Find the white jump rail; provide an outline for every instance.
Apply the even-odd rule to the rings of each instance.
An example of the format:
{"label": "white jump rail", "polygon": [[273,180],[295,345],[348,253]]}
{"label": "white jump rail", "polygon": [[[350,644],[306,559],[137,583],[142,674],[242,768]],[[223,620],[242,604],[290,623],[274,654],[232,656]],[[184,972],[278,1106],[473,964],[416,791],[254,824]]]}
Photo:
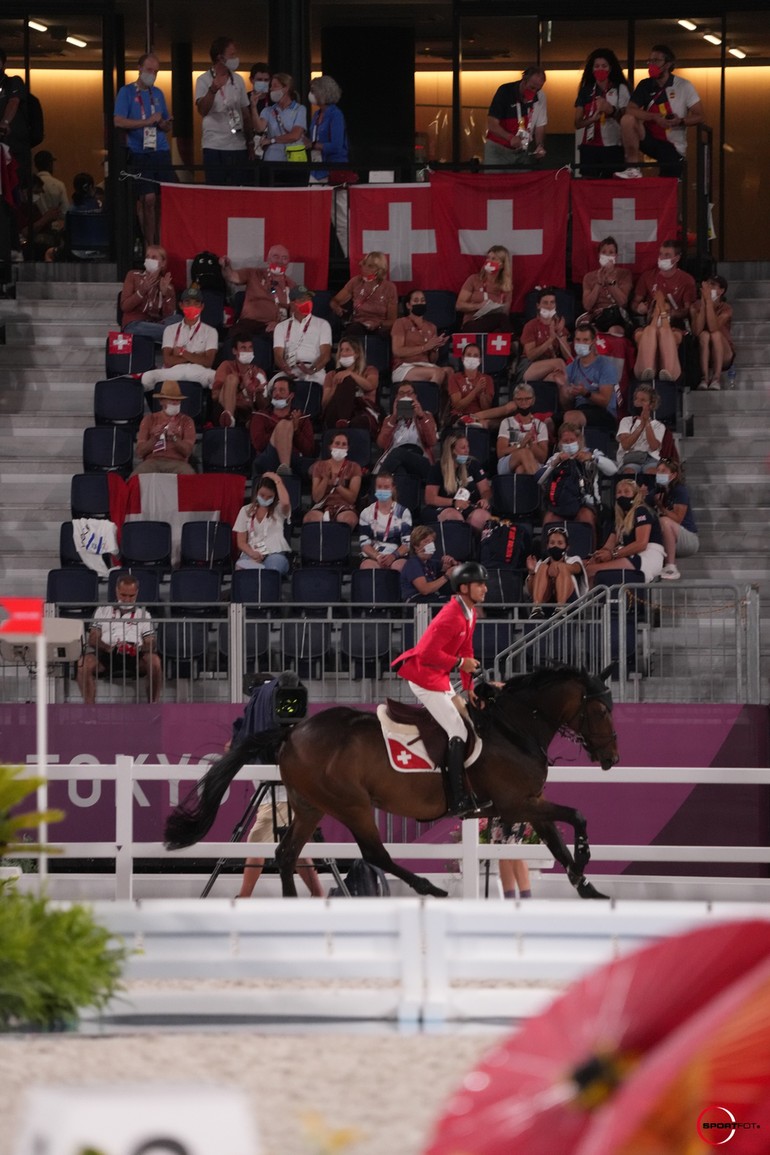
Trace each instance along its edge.
{"label": "white jump rail", "polygon": [[[133,795],[136,781],[196,781],[205,771],[205,766],[179,766],[136,764],[131,757],[119,756],[114,764],[81,766],[50,765],[44,770],[48,781],[115,780],[116,825],[114,841],[76,843],[47,842],[58,853],[69,858],[107,858],[115,860],[115,898],[125,900],[133,899],[133,861],[135,857],[163,859],[167,857],[244,859],[253,856],[272,856],[276,843],[205,842],[179,851],[168,852],[161,842],[135,842],[133,835]],[[542,845],[493,845],[478,843],[479,821],[464,820],[461,841],[436,844],[412,843],[386,843],[393,859],[420,860],[459,860],[462,874],[462,892],[465,899],[479,898],[479,862],[491,859],[525,858],[531,863],[541,860],[545,866],[553,861],[549,851]],[[554,766],[549,772],[549,782],[578,786],[583,783],[661,784],[680,783],[723,785],[770,785],[770,768],[739,768],[625,767],[607,773],[589,766]],[[591,842],[592,861],[629,862],[691,862],[763,864],[770,863],[770,846],[693,846],[600,844]],[[304,849],[306,856],[350,858],[356,847],[349,842],[310,843]],[[281,781],[276,766],[246,765],[235,775],[240,780]],[[36,774],[34,761],[25,768],[28,776]]]}

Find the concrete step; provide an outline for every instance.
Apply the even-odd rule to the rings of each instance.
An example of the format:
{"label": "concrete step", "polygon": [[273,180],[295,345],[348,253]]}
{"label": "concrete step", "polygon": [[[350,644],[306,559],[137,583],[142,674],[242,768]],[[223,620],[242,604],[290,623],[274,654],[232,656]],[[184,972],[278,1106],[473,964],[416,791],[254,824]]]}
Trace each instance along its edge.
{"label": "concrete step", "polygon": [[69,500],[72,476],[82,471],[82,456],[77,456],[69,459],[52,461],[43,459],[31,465],[26,462],[16,462],[10,467],[4,464],[0,472],[0,490],[4,506],[25,507],[38,511],[50,508],[59,509],[63,503]]}
{"label": "concrete step", "polygon": [[728,298],[734,305],[737,300],[756,299],[761,298],[770,301],[770,280],[764,279],[753,280],[749,279],[737,279],[733,280],[726,274],[729,283]]}
{"label": "concrete step", "polygon": [[75,388],[59,389],[55,391],[32,392],[21,390],[10,390],[4,393],[0,391],[0,414],[12,416],[26,416],[31,420],[38,414],[45,417],[77,420],[82,427],[91,424],[93,419],[92,399],[93,395],[93,383],[79,384]]}
{"label": "concrete step", "polygon": [[763,506],[759,505],[739,505],[729,506],[723,505],[715,506],[710,504],[697,509],[697,521],[700,532],[708,528],[716,529],[741,528],[744,532],[750,531],[753,536],[758,527],[770,524],[770,505]]}
{"label": "concrete step", "polygon": [[3,596],[20,597],[45,597],[47,576],[49,569],[58,568],[58,554],[35,555],[34,564],[31,559],[23,559],[17,566],[13,560],[0,556],[0,587],[3,591]]}
{"label": "concrete step", "polygon": [[762,459],[744,459],[733,456],[727,457],[711,458],[707,455],[690,458],[688,440],[687,449],[682,458],[686,466],[688,487],[696,490],[708,486],[708,493],[718,499],[727,497],[722,487],[729,487],[730,496],[729,505],[735,503],[742,506],[754,501],[762,505],[770,504],[770,479],[764,467]]}
{"label": "concrete step", "polygon": [[757,343],[770,341],[770,321],[768,317],[770,310],[770,302],[764,302],[765,308],[764,316],[760,314],[760,318],[743,320],[732,320],[731,333],[738,346],[743,350],[743,342]]}
{"label": "concrete step", "polygon": [[22,320],[52,323],[65,323],[75,325],[84,321],[102,321],[106,327],[117,327],[116,302],[105,300],[96,301],[34,300],[16,301],[8,300],[0,301],[0,324],[10,320]]}
{"label": "concrete step", "polygon": [[694,435],[683,440],[685,444],[698,438],[721,436],[723,440],[730,440],[734,437],[741,439],[749,435],[759,436],[762,429],[767,428],[770,432],[770,415],[765,411],[756,409],[742,410],[731,412],[704,412],[694,415],[693,423]]}
{"label": "concrete step", "polygon": [[768,423],[762,422],[760,428],[735,428],[730,421],[721,435],[697,435],[686,438],[686,459],[688,463],[699,461],[704,458],[738,458],[743,461],[765,461],[768,455],[768,439],[761,426]]}
{"label": "concrete step", "polygon": [[101,321],[79,320],[70,324],[63,322],[34,321],[18,319],[9,319],[5,324],[6,338],[6,348],[10,349],[16,346],[21,348],[47,346],[54,346],[67,348],[94,347],[103,351],[107,335],[108,323]]}
{"label": "concrete step", "polygon": [[58,547],[61,521],[68,520],[68,510],[57,520],[50,520],[50,509],[45,509],[46,520],[39,520],[28,517],[16,518],[9,518],[3,509],[3,531],[0,555],[17,554],[25,559],[36,552],[47,555],[53,550],[58,556]]}
{"label": "concrete step", "polygon": [[8,373],[19,369],[30,370],[38,367],[46,369],[79,369],[87,371],[88,376],[93,376],[94,381],[104,375],[105,360],[103,335],[98,348],[90,346],[73,346],[69,344],[30,346],[17,345],[11,346],[0,346],[0,374],[5,378]]}
{"label": "concrete step", "polygon": [[770,597],[770,559],[766,552],[748,551],[737,556],[703,550],[693,557],[677,563],[683,575],[692,580],[704,579],[724,582],[742,587],[748,584],[758,585],[762,598]]}
{"label": "concrete step", "polygon": [[34,300],[89,301],[105,301],[111,299],[114,303],[123,283],[114,279],[86,281],[86,280],[43,279],[36,269],[36,279],[19,279],[16,286],[16,299],[20,301]]}
{"label": "concrete step", "polygon": [[761,321],[766,320],[770,311],[770,301],[767,297],[743,298],[734,298],[731,288],[729,298],[733,308],[733,328],[738,322],[751,321]]}
{"label": "concrete step", "polygon": [[630,694],[628,700],[644,702],[689,703],[707,700],[722,702],[736,702],[736,689],[734,680],[720,678],[716,675],[708,680],[708,698],[704,692],[704,685],[702,677],[657,677],[653,666],[652,674],[630,685]]}
{"label": "concrete step", "polygon": [[768,347],[767,343],[756,339],[756,335],[752,334],[745,340],[741,340],[736,351],[736,363],[741,369],[745,366],[762,366],[767,364]]}
{"label": "concrete step", "polygon": [[82,453],[83,435],[83,428],[77,426],[55,425],[42,431],[34,424],[14,428],[11,435],[3,431],[0,435],[0,457],[9,469],[12,462],[26,463],[28,468],[36,468],[44,455],[48,455],[49,460],[60,465],[67,459],[77,460]]}

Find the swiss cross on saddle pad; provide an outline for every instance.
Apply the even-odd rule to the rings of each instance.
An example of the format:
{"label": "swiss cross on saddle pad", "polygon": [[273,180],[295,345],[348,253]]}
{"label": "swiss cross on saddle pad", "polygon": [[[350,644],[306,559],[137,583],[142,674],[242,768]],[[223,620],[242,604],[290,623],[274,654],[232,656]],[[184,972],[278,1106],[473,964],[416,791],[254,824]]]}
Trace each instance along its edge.
{"label": "swiss cross on saddle pad", "polygon": [[426,750],[421,741],[417,740],[414,746],[409,746],[397,738],[390,736],[386,738],[390,762],[394,769],[401,772],[430,771],[435,769],[433,762],[428,759]]}

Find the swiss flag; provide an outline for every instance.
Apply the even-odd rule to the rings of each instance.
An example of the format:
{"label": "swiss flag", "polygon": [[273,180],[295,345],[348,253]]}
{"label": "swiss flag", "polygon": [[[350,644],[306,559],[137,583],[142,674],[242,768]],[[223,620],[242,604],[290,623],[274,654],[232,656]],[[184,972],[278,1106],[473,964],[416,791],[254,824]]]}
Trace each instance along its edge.
{"label": "swiss flag", "polygon": [[486,347],[485,351],[488,356],[509,356],[511,352],[511,334],[504,332],[494,332],[486,335]]}
{"label": "swiss flag", "polygon": [[120,355],[127,355],[131,353],[133,344],[133,336],[119,331],[111,331],[108,335],[108,350],[109,354]]}
{"label": "swiss flag", "polygon": [[566,273],[565,261],[570,177],[566,170],[554,172],[495,175],[432,173],[430,185],[433,193],[433,211],[440,261],[430,287],[458,292],[465,279],[480,269],[484,255],[494,244],[503,246],[511,252],[513,283],[512,311],[523,311],[525,295],[537,285],[550,284],[564,288]]}
{"label": "swiss flag", "polygon": [[44,600],[40,598],[1,598],[0,603],[0,634],[7,636],[34,634],[43,634],[43,618]]}
{"label": "swiss flag", "polygon": [[434,769],[433,765],[396,738],[388,737],[387,741],[391,764],[400,771],[429,771]]}
{"label": "swiss flag", "polygon": [[161,219],[161,242],[168,254],[169,266],[175,285],[187,284],[189,263],[198,252],[206,250],[221,256],[228,255],[236,268],[264,265],[269,247],[279,243],[288,247],[292,260],[288,273],[295,281],[319,290],[327,288],[332,188],[286,189],[211,188],[189,185],[163,185],[163,213]]}
{"label": "swiss flag", "polygon": [[362,257],[369,251],[381,251],[388,257],[390,278],[402,294],[415,287],[435,287],[438,263],[436,233],[433,225],[431,187],[425,183],[408,185],[358,186],[350,189],[349,247],[351,276],[357,274]]}
{"label": "swiss flag", "polygon": [[598,242],[608,236],[615,238],[619,247],[618,263],[631,269],[637,275],[656,264],[660,243],[677,235],[677,182],[671,179],[652,177],[634,181],[602,180],[581,180],[573,182],[571,192],[572,216],[572,276],[575,281],[581,282],[586,273],[598,267]]}
{"label": "swiss flag", "polygon": [[596,339],[596,352],[612,361],[616,369],[618,384],[616,388],[619,418],[626,416],[628,412],[628,396],[633,374],[633,369],[636,357],[636,349],[634,344],[624,336],[608,334],[599,334]]}
{"label": "swiss flag", "polygon": [[467,345],[472,344],[480,344],[480,338],[482,335],[464,332],[457,332],[452,334],[452,355],[457,358],[461,357]]}

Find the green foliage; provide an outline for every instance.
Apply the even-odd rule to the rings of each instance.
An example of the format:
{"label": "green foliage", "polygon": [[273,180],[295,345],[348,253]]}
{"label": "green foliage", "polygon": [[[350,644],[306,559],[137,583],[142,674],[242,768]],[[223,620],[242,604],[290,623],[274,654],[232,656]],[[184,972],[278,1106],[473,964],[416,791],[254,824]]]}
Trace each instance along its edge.
{"label": "green foliage", "polygon": [[104,1007],[118,988],[122,968],[127,952],[125,947],[112,945],[109,931],[96,924],[89,909],[81,905],[54,906],[45,898],[12,890],[0,893],[0,1030],[11,1030],[33,1026],[50,1030],[70,1024],[84,1007]]}
{"label": "green foliage", "polygon": [[34,826],[41,822],[51,823],[61,821],[65,815],[59,810],[49,810],[41,812],[34,809],[20,813],[13,813],[28,795],[32,794],[46,780],[38,777],[21,777],[23,767],[0,765],[0,860],[8,853],[15,853],[21,851],[37,851],[44,849],[33,843],[15,841],[19,832]]}

